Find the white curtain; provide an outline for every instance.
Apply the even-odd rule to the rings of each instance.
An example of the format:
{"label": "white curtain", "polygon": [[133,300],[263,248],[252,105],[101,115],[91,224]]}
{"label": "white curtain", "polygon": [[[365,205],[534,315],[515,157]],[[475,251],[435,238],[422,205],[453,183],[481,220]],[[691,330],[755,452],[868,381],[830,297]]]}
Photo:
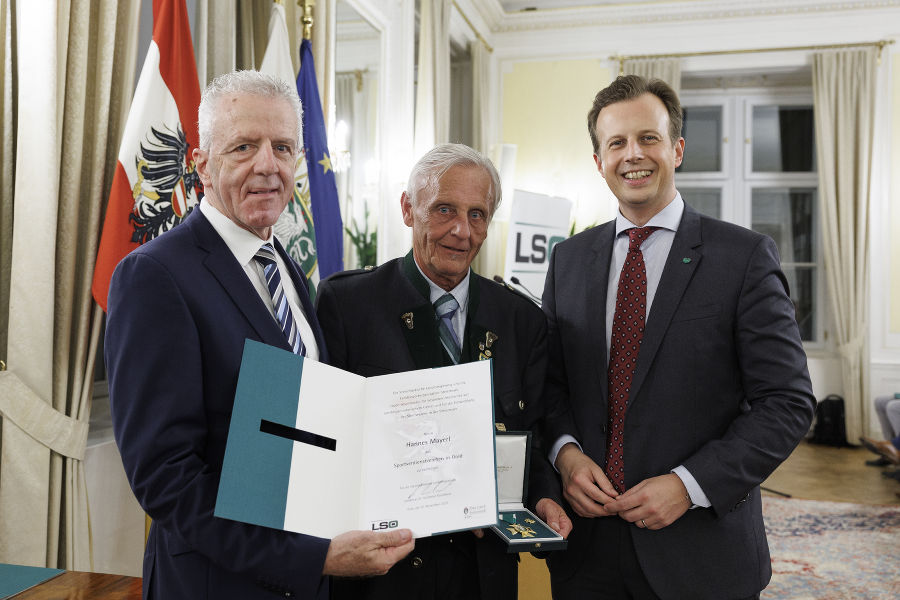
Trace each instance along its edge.
{"label": "white curtain", "polygon": [[489,149],[488,145],[490,140],[490,100],[489,96],[490,84],[489,76],[490,50],[479,39],[469,44],[472,66],[472,124],[473,130],[472,135],[473,147],[486,155]]}
{"label": "white curtain", "polygon": [[[351,227],[354,201],[351,185],[351,177],[355,167],[356,157],[352,147],[351,138],[358,122],[354,109],[354,101],[356,94],[356,74],[352,73],[335,74],[335,116],[336,122],[335,133],[330,139],[332,165],[335,169],[335,176],[342,219],[345,227]],[[356,254],[349,237],[344,235],[344,254],[346,267],[356,264]],[[349,164],[345,153],[349,153]]]}
{"label": "white curtain", "polygon": [[4,154],[4,164],[14,164],[13,191],[0,197],[4,205],[0,215],[12,217],[11,227],[0,229],[0,247],[11,249],[0,260],[9,271],[6,359],[10,370],[0,373],[0,562],[91,571],[90,527],[83,462],[89,421],[94,362],[101,314],[91,299],[90,287],[102,210],[116,163],[116,152],[133,81],[138,4],[119,0],[68,0],[57,2],[15,2],[15,19],[5,22],[7,36],[15,30],[16,46],[6,45],[4,82],[14,73],[18,85],[16,97],[4,93],[10,117],[4,117],[4,140],[16,132],[15,154]]}
{"label": "white curtain", "polygon": [[676,93],[680,95],[681,81],[681,60],[678,58],[662,58],[658,59],[633,59],[624,61],[623,70],[624,74],[632,74],[639,75],[647,79],[657,78],[662,80],[669,84]]}
{"label": "white curtain", "polygon": [[869,229],[869,198],[872,182],[872,156],[877,67],[877,48],[813,53],[813,80],[815,133],[819,181],[819,197],[825,264],[826,286],[834,318],[836,337],[841,359],[848,441],[854,441],[866,432],[865,417],[869,412],[868,383],[868,347],[866,340],[868,319]]}
{"label": "white curtain", "polygon": [[414,150],[416,160],[435,145],[447,142],[449,138],[450,68],[450,48],[449,35],[451,0],[421,1],[419,35],[414,133]]}
{"label": "white curtain", "polygon": [[[378,173],[376,139],[377,73],[370,70],[336,74],[336,121],[338,126],[343,121],[347,136],[345,142],[349,151],[349,164],[336,175],[343,219],[346,227],[352,229],[355,222],[360,231],[372,228],[377,221],[377,181]],[[347,268],[362,267],[349,235],[344,237],[344,254]],[[333,153],[338,151],[337,145],[342,143],[336,127],[336,134],[329,142],[333,147]],[[331,161],[336,162],[334,154]]]}

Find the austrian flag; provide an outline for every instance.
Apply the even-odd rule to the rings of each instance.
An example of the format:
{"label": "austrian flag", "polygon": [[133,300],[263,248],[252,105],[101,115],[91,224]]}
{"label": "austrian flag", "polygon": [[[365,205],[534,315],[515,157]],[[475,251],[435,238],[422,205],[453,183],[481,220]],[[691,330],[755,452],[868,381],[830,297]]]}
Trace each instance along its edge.
{"label": "austrian flag", "polygon": [[184,0],[153,0],[153,36],[136,88],[123,135],[106,213],[92,284],[92,293],[96,302],[106,311],[109,282],[117,263],[132,250],[178,225],[197,204],[202,196],[202,187],[194,166],[192,151],[198,147],[197,116],[200,92],[188,19]]}

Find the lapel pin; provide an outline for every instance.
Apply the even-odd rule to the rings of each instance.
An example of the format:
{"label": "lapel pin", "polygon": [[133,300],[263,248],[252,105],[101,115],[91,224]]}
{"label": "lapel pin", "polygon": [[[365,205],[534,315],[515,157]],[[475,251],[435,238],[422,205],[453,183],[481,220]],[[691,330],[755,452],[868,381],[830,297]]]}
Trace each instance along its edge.
{"label": "lapel pin", "polygon": [[411,330],[414,328],[413,319],[413,312],[408,312],[401,315],[402,322],[403,321],[408,329]]}
{"label": "lapel pin", "polygon": [[498,336],[494,333],[490,331],[489,330],[486,334],[486,347],[489,348],[492,346],[493,342],[497,340],[499,336]]}
{"label": "lapel pin", "polygon": [[685,264],[687,264],[691,262],[691,258],[686,257],[682,259],[682,262]]}

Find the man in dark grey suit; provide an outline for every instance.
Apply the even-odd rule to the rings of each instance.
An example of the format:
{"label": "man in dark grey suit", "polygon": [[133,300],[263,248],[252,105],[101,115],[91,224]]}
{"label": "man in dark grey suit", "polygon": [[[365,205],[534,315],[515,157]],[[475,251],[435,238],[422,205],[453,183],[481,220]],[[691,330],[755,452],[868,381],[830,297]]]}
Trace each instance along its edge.
{"label": "man in dark grey suit", "polygon": [[[546,368],[546,324],[540,310],[531,301],[473,272],[469,267],[486,237],[488,225],[501,197],[499,177],[490,161],[468,146],[444,143],[425,154],[415,165],[400,203],[405,224],[412,228],[413,248],[409,254],[374,268],[336,274],[319,285],[316,311],[324,332],[333,365],[366,376],[444,366],[491,358],[492,364],[495,421],[498,430],[528,430],[543,413],[542,393]],[[334,580],[334,599],[405,600],[513,600],[517,594],[517,555],[508,553],[497,535],[467,532],[417,539],[414,551],[382,577]],[[547,523],[565,537],[572,525],[560,506],[547,498],[535,509]],[[550,464],[540,455],[532,458],[532,471],[552,474]],[[447,304],[453,307],[448,317],[441,318]]]}
{"label": "man in dark grey suit", "polygon": [[815,404],[794,311],[774,242],[769,237],[701,215],[684,203],[674,184],[674,171],[683,160],[682,111],[676,95],[664,82],[625,75],[598,93],[587,119],[597,168],[619,201],[618,218],[555,246],[543,296],[549,340],[548,402],[560,402],[569,409],[550,423],[551,458],[561,474],[561,488],[544,487],[548,495],[566,499],[575,524],[567,550],[549,558],[554,598],[629,598],[716,599],[756,597],[769,581],[771,569],[761,510],[759,485],[790,453],[808,429]]}

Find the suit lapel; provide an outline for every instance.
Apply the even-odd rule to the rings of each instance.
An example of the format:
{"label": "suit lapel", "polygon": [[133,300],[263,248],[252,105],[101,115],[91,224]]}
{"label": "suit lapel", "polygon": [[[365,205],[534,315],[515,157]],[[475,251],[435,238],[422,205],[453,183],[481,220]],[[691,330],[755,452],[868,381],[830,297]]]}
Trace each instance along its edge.
{"label": "suit lapel", "polygon": [[629,396],[629,404],[637,395],[668,328],[675,311],[702,257],[699,248],[702,244],[699,213],[685,204],[683,216],[676,233],[653,301],[642,341],[632,385]]}
{"label": "suit lapel", "polygon": [[208,254],[202,263],[218,281],[223,289],[263,342],[290,350],[286,339],[259,296],[256,290],[248,279],[245,272],[223,240],[199,210],[194,210],[182,225],[190,226],[197,242],[197,247]]}
{"label": "suit lapel", "polygon": [[608,396],[608,381],[607,372],[608,350],[606,340],[606,303],[610,266],[615,235],[615,220],[598,227],[598,236],[591,247],[593,253],[589,262],[585,265],[586,273],[593,274],[587,278],[584,309],[585,313],[580,322],[587,323],[589,339],[596,340],[597,358],[597,365],[596,375],[604,402]]}
{"label": "suit lapel", "polygon": [[468,299],[465,333],[462,342],[460,363],[465,363],[479,360],[483,350],[478,345],[485,342],[489,329],[480,323],[478,309],[480,302],[481,289],[480,276],[470,271]]}
{"label": "suit lapel", "polygon": [[428,284],[416,267],[411,250],[400,262],[400,267],[404,276],[410,283],[415,291],[409,295],[408,301],[398,305],[398,317],[397,326],[401,327],[411,356],[417,369],[430,368],[452,364],[440,343],[435,313],[430,300],[430,290]]}
{"label": "suit lapel", "polygon": [[328,363],[328,358],[326,345],[323,333],[315,317],[315,309],[309,291],[309,285],[308,281],[297,268],[296,264],[283,247],[276,237],[274,240],[275,249],[281,256],[286,265],[291,277],[294,287],[297,292],[304,315],[313,332],[319,353],[319,362]]}

